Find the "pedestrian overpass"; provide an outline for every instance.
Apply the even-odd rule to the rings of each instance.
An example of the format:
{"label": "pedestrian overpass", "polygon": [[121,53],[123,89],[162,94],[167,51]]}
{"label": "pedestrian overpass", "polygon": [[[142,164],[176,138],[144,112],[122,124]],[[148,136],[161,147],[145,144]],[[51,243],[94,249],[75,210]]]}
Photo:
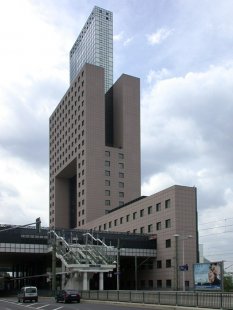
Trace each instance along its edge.
{"label": "pedestrian overpass", "polygon": [[[61,229],[51,230],[43,227],[39,234],[35,228],[22,228],[10,225],[0,225],[0,278],[4,278],[1,274],[7,275],[7,283],[4,284],[4,289],[19,288],[24,285],[35,285],[44,289],[71,288],[76,288],[81,290],[96,289],[100,290],[109,289],[134,289],[137,285],[138,271],[141,265],[148,263],[156,257],[156,240],[155,236],[143,234],[136,234],[82,230],[71,230]],[[7,231],[3,231],[10,227],[14,229]]]}

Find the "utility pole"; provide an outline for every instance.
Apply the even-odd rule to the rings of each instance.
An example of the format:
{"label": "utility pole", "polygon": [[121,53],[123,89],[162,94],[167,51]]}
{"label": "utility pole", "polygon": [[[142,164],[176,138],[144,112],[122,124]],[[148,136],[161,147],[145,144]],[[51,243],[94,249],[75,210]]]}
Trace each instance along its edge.
{"label": "utility pole", "polygon": [[137,290],[137,268],[138,270],[137,261],[137,255],[135,255],[135,290]]}
{"label": "utility pole", "polygon": [[52,250],[52,291],[55,297],[56,285],[56,237],[53,241]]}
{"label": "utility pole", "polygon": [[179,268],[178,257],[178,239],[179,235],[177,234],[174,235],[175,239],[175,257],[174,262],[175,284],[175,290],[178,291],[179,287],[178,282],[179,284],[178,272]]}
{"label": "utility pole", "polygon": [[120,287],[120,240],[118,237],[117,246],[117,291],[119,291]]}

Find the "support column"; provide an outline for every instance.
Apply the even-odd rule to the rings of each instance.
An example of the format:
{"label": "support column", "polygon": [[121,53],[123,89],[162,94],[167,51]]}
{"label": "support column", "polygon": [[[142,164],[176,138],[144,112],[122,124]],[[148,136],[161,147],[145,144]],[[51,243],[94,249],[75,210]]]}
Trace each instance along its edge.
{"label": "support column", "polygon": [[88,283],[87,272],[84,272],[83,275],[83,290],[88,290]]}
{"label": "support column", "polygon": [[101,290],[102,292],[103,288],[103,281],[104,277],[103,276],[103,272],[100,272],[99,275],[99,290]]}
{"label": "support column", "polygon": [[61,289],[64,289],[65,285],[65,280],[66,274],[64,273],[63,272],[67,271],[66,270],[65,264],[62,262],[62,277],[61,285]]}

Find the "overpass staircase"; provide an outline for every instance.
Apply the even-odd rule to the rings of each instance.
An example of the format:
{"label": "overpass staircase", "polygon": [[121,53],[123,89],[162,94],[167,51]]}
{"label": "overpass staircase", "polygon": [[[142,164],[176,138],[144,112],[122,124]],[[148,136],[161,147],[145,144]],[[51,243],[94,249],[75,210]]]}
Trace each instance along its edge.
{"label": "overpass staircase", "polygon": [[116,259],[117,249],[104,243],[101,239],[95,237],[89,232],[84,234],[86,242],[83,244],[77,243],[73,244],[69,244],[63,237],[58,235],[55,231],[51,230],[50,234],[52,249],[56,253],[56,257],[60,259],[62,263],[65,267],[67,272],[85,272],[83,271],[92,272],[105,272],[112,271],[116,266]]}

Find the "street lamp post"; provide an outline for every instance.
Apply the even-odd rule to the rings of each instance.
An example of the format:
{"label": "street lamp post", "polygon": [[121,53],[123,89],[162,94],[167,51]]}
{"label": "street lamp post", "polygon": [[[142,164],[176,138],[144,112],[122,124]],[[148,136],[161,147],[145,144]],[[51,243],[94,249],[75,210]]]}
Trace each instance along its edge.
{"label": "street lamp post", "polygon": [[178,291],[178,286],[179,288],[178,281],[178,272],[179,268],[178,259],[178,239],[179,235],[177,233],[175,236],[174,234],[175,240],[175,261],[174,265],[175,277],[174,276],[175,280],[175,290]]}
{"label": "street lamp post", "polygon": [[[185,243],[184,245],[185,240],[192,238],[192,235],[181,235],[181,236],[178,234],[173,235],[176,237],[176,242],[178,239],[179,238],[182,242],[182,270],[181,268],[182,272],[182,286],[184,292],[185,290],[185,271],[187,271],[187,268],[185,262]],[[176,260],[178,260],[177,257],[176,255]]]}
{"label": "street lamp post", "polygon": [[116,269],[117,275],[117,291],[119,291],[120,287],[120,240],[118,237],[117,248],[117,271]]}

